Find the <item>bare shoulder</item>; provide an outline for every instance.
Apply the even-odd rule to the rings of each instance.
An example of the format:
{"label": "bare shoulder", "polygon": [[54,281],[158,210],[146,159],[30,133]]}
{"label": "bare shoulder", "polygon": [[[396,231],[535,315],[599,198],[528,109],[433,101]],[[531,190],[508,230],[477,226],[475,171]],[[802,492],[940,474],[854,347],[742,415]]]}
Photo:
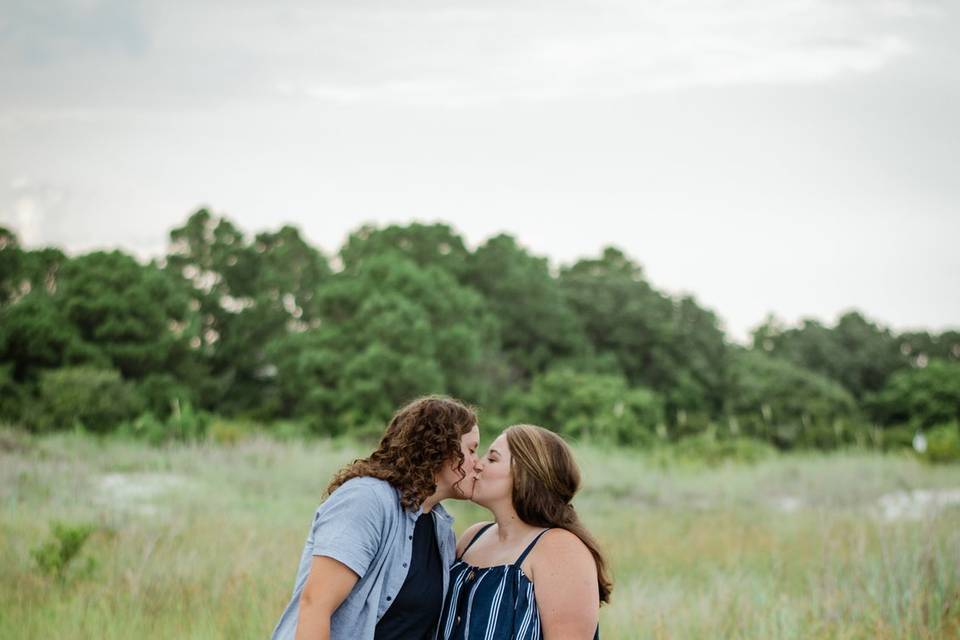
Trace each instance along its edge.
{"label": "bare shoulder", "polygon": [[492,523],[488,521],[480,521],[470,526],[462,533],[458,539],[456,552],[458,557],[462,554],[465,548],[483,527]]}
{"label": "bare shoulder", "polygon": [[530,578],[535,584],[535,596],[542,624],[543,636],[547,638],[592,638],[597,628],[599,605],[599,594],[596,565],[589,549],[573,532],[557,528],[549,531],[543,535],[531,556],[535,556],[532,568],[534,575]]}
{"label": "bare shoulder", "polygon": [[537,546],[548,555],[552,556],[558,554],[575,556],[580,555],[591,556],[590,551],[580,538],[575,534],[563,528],[553,528],[544,533]]}
{"label": "bare shoulder", "polygon": [[555,528],[545,532],[534,548],[530,558],[532,573],[566,574],[571,573],[578,574],[582,572],[595,573],[595,562],[589,549],[577,535],[565,529]]}

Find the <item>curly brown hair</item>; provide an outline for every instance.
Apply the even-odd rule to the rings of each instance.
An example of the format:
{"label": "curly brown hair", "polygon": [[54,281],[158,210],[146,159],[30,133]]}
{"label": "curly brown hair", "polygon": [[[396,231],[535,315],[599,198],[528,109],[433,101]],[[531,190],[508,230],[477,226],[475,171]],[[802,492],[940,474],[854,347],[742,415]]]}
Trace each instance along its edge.
{"label": "curly brown hair", "polygon": [[394,414],[376,450],[366,458],[357,459],[343,468],[335,475],[326,491],[327,495],[351,478],[367,476],[386,480],[399,491],[401,503],[406,510],[416,510],[436,489],[436,477],[445,464],[453,460],[457,469],[464,461],[460,439],[478,423],[475,410],[458,400],[443,396],[432,395],[415,399]]}

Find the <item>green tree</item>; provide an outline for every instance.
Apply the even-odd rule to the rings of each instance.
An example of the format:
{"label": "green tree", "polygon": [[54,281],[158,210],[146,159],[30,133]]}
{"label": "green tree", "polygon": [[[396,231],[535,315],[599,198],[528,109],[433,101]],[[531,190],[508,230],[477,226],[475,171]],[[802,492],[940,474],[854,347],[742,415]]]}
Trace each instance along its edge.
{"label": "green tree", "polygon": [[901,424],[908,425],[913,429],[922,429],[943,423],[960,422],[960,363],[932,359],[925,367],[904,369],[893,374],[883,389],[867,398],[867,405],[872,415],[880,424],[889,426]]}
{"label": "green tree", "polygon": [[306,242],[295,228],[286,225],[276,232],[263,232],[248,242],[243,232],[230,221],[202,209],[193,214],[184,225],[171,231],[166,269],[190,282],[192,303],[198,323],[196,346],[208,371],[202,395],[205,407],[230,412],[249,412],[266,415],[279,409],[267,401],[276,397],[276,390],[271,388],[274,366],[267,360],[268,345],[292,331],[304,331],[319,321],[316,301],[319,289],[330,273],[325,257]]}
{"label": "green tree", "polygon": [[0,225],[0,306],[4,305],[18,293],[18,279],[22,269],[22,254],[17,237],[13,231]]}
{"label": "green tree", "polygon": [[271,350],[283,412],[312,416],[326,432],[372,423],[382,424],[397,406],[419,394],[447,392],[473,402],[483,402],[488,386],[484,368],[491,353],[496,353],[496,327],[476,292],[459,284],[449,273],[437,267],[423,268],[395,253],[367,259],[361,265],[338,273],[320,291],[318,302],[320,325],[301,334],[291,334],[272,343]]}
{"label": "green tree", "polygon": [[928,361],[935,359],[954,362],[960,362],[960,331],[946,331],[938,335],[925,331],[900,333],[897,337],[901,354],[914,366],[925,366]]}
{"label": "green tree", "polygon": [[67,257],[57,248],[44,248],[33,250],[23,250],[16,235],[12,230],[0,226],[0,307],[17,302],[20,298],[34,291],[44,291],[51,294],[56,290],[57,273],[61,265],[67,261]]}
{"label": "green tree", "polygon": [[753,332],[754,347],[779,358],[785,359],[799,366],[829,377],[839,382],[860,402],[867,394],[881,389],[891,374],[907,365],[907,360],[901,352],[897,338],[888,330],[868,320],[858,312],[849,312],[840,317],[835,326],[828,327],[815,320],[807,319],[798,327],[788,328],[775,319],[770,318]]}
{"label": "green tree", "polygon": [[57,291],[53,299],[84,342],[95,347],[106,356],[125,378],[138,379],[152,373],[167,371],[171,365],[171,354],[181,352],[187,340],[184,331],[189,299],[170,277],[155,265],[141,265],[132,257],[118,251],[92,253],[75,258],[64,264],[60,271]]}
{"label": "green tree", "polygon": [[[730,393],[732,372],[731,353],[719,320],[715,313],[698,305],[695,299],[689,296],[684,296],[674,300],[671,330],[665,350],[669,352],[673,363],[671,367],[675,374],[671,379],[672,387],[666,394],[668,405],[681,409],[715,417],[723,412]],[[669,372],[664,370],[663,375],[669,376]]]}
{"label": "green tree", "polygon": [[77,328],[70,322],[60,302],[41,290],[28,293],[15,303],[0,309],[0,361],[10,366],[10,376],[15,382],[28,385],[35,382],[42,370],[83,363],[107,366],[110,360],[100,349],[84,340]]}
{"label": "green tree", "polygon": [[561,271],[560,281],[568,301],[577,314],[597,355],[614,357],[630,385],[649,387],[664,395],[669,420],[683,424],[691,413],[701,414],[703,426],[706,417],[721,413],[726,395],[729,375],[728,350],[724,335],[714,313],[700,308],[690,296],[676,300],[656,290],[646,279],[641,268],[616,248],[607,248],[600,259],[583,260]]}
{"label": "green tree", "polygon": [[256,304],[268,307],[273,315],[289,330],[302,330],[318,322],[318,312],[316,300],[319,288],[329,277],[331,273],[326,257],[303,239],[297,229],[288,225],[275,232],[258,233],[253,242],[253,248],[258,257],[254,296]]}
{"label": "green tree", "polygon": [[586,373],[564,368],[551,370],[535,378],[528,393],[522,397],[520,406],[514,409],[522,422],[536,422],[565,436],[576,438],[586,438],[617,444],[645,444],[650,442],[664,419],[663,399],[655,392],[645,388],[630,388],[622,375]]}
{"label": "green tree", "polygon": [[856,402],[852,395],[835,381],[759,351],[738,349],[734,354],[733,385],[729,410],[732,416],[728,422],[733,435],[745,435],[769,441],[782,448],[805,447],[831,448],[855,440],[864,423]]}
{"label": "green tree", "polygon": [[39,413],[34,425],[41,430],[69,429],[79,424],[92,431],[104,433],[111,430],[123,421],[133,418],[142,408],[139,398],[131,385],[122,380],[119,371],[86,367],[68,367],[41,373],[39,388]]}
{"label": "green tree", "polygon": [[414,223],[407,225],[392,225],[382,228],[371,225],[364,225],[349,235],[339,254],[344,270],[357,269],[365,261],[389,254],[398,254],[422,268],[440,268],[462,282],[467,269],[468,252],[461,236],[446,224],[429,224]]}
{"label": "green tree", "polygon": [[552,365],[567,360],[582,358],[589,353],[589,344],[577,317],[567,303],[557,280],[551,275],[547,260],[530,254],[516,243],[515,239],[507,235],[498,235],[488,240],[469,257],[465,281],[482,293],[488,307],[499,322],[502,347],[512,371],[511,379],[515,381],[528,381],[533,374],[542,372]]}

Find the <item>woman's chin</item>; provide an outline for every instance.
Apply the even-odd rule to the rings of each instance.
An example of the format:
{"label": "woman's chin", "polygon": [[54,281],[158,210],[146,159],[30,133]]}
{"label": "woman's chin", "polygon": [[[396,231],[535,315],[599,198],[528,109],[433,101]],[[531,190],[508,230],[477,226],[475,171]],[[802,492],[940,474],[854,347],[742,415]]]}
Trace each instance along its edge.
{"label": "woman's chin", "polygon": [[472,495],[469,499],[472,502],[480,506],[486,506],[483,497],[482,492],[475,488]]}
{"label": "woman's chin", "polygon": [[469,486],[465,486],[465,483],[461,482],[460,484],[456,485],[454,489],[456,493],[455,499],[472,500],[475,490],[475,482],[469,484]]}

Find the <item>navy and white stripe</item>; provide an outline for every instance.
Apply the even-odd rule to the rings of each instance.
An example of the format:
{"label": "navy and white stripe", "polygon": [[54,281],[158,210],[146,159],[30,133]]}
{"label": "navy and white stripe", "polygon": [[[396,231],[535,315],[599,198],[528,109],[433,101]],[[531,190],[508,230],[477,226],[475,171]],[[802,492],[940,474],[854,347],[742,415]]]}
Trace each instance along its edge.
{"label": "navy and white stripe", "polygon": [[[453,564],[449,582],[451,586],[444,604],[440,627],[443,640],[542,640],[542,633],[533,584],[521,569],[522,562],[545,531],[544,529],[530,544],[513,564],[488,567],[475,567],[459,559]],[[480,530],[467,547],[471,546],[493,523]],[[594,640],[599,640],[598,630]]]}

